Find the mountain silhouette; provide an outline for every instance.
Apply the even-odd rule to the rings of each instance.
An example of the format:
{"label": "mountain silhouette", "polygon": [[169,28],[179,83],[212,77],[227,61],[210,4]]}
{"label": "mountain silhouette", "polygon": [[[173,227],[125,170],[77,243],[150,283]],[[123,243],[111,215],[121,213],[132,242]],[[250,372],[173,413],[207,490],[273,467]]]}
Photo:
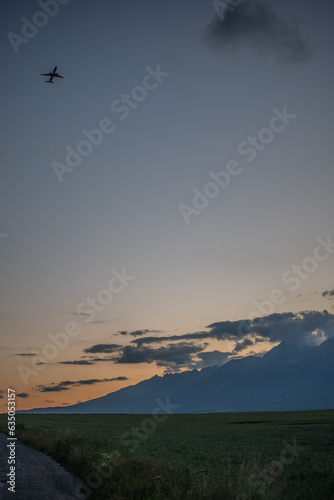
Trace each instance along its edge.
{"label": "mountain silhouette", "polygon": [[155,377],[98,398],[66,407],[47,408],[30,410],[28,412],[49,413],[151,413],[156,406],[156,398],[164,401],[167,397],[173,405],[180,405],[174,413],[225,412],[268,411],[287,411],[329,409],[334,409],[334,337],[328,339],[318,346],[308,346],[285,341],[272,349],[262,357],[250,356],[231,361],[220,367],[212,367]]}

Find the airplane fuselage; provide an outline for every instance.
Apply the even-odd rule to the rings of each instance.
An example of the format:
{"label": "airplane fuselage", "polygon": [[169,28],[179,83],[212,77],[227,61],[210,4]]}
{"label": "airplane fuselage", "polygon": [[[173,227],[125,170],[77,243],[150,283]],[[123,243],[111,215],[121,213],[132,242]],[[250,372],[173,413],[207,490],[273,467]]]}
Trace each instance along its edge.
{"label": "airplane fuselage", "polygon": [[53,78],[57,77],[58,78],[64,78],[64,77],[58,74],[57,71],[57,66],[55,66],[53,70],[54,71],[47,74],[41,74],[41,76],[48,76],[50,77],[49,80],[45,81],[47,83],[54,83],[53,80]]}

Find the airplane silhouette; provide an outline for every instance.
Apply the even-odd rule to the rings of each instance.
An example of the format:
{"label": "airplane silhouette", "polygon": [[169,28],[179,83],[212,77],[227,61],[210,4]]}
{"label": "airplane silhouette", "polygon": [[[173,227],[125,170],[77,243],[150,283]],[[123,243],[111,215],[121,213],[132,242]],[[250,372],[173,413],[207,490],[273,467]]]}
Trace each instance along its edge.
{"label": "airplane silhouette", "polygon": [[45,83],[54,83],[53,80],[54,77],[63,78],[65,77],[61,76],[57,73],[56,74],[57,68],[57,66],[55,66],[52,73],[51,72],[47,74],[39,74],[42,76],[48,76],[50,77],[49,80],[45,81]]}

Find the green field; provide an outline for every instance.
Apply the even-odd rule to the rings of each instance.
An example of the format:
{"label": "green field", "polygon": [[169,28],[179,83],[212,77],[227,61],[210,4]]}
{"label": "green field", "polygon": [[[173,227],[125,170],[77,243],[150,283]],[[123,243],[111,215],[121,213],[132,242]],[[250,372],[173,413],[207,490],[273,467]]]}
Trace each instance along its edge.
{"label": "green field", "polygon": [[[17,415],[17,437],[26,443],[49,454],[83,481],[90,499],[144,500],[155,499],[283,499],[324,500],[334,498],[334,411],[297,412],[176,415],[165,415],[163,421],[155,422],[152,415]],[[0,430],[5,431],[6,415],[0,415]]]}

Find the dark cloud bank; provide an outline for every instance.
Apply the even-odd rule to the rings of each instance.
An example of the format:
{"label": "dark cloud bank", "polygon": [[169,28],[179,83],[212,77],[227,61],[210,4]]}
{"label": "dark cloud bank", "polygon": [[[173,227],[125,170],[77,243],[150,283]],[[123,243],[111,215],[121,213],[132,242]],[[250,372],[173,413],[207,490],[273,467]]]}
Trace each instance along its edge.
{"label": "dark cloud bank", "polygon": [[261,0],[244,0],[240,5],[225,11],[223,20],[217,14],[205,29],[203,35],[203,42],[209,47],[220,52],[226,52],[244,47],[249,47],[261,54],[271,54],[283,61],[295,63],[308,60],[312,52],[300,32],[296,20],[290,20],[277,11],[282,6],[276,1],[277,8],[273,7],[273,2]]}
{"label": "dark cloud bank", "polygon": [[[169,371],[177,371],[182,368],[201,368],[205,366],[222,365],[230,359],[239,357],[241,352],[259,343],[268,342],[274,344],[284,341],[307,345],[315,345],[334,335],[334,315],[324,311],[305,311],[298,313],[277,313],[262,317],[255,318],[251,320],[227,321],[216,322],[207,326],[205,331],[169,336],[150,336],[137,338],[131,341],[130,345],[122,346],[114,344],[98,344],[85,349],[86,353],[114,354],[107,358],[95,358],[91,360],[95,362],[108,360],[120,364],[134,364],[155,362],[157,366],[163,366]],[[222,341],[231,341],[235,343],[233,350],[229,352],[213,351],[206,351],[209,339],[214,339]],[[167,345],[156,347],[157,344],[167,343]]]}
{"label": "dark cloud bank", "polygon": [[161,333],[161,331],[159,330],[151,330],[146,329],[142,330],[138,330],[130,332],[131,331],[119,331],[118,333],[121,335],[125,336],[129,335],[135,337],[145,335],[149,333]]}
{"label": "dark cloud bank", "polygon": [[120,381],[128,380],[127,377],[120,376],[115,378],[95,379],[91,379],[75,381],[64,381],[57,384],[53,383],[49,386],[39,385],[34,388],[40,392],[59,392],[63,391],[68,390],[73,387],[81,386],[92,385],[103,382]]}

